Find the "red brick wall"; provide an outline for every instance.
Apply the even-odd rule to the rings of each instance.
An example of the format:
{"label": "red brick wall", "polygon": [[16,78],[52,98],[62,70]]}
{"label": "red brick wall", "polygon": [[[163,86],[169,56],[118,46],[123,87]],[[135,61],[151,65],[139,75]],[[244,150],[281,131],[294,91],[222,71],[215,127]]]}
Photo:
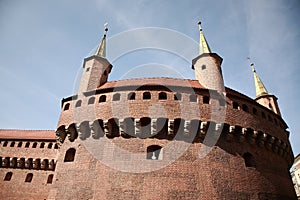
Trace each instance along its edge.
{"label": "red brick wall", "polygon": [[[281,152],[267,147],[267,141],[261,145],[245,141],[239,142],[238,136],[233,134],[233,139],[228,139],[227,132],[222,134],[217,144],[207,156],[201,159],[197,156],[202,143],[202,139],[194,141],[184,155],[168,166],[159,170],[145,173],[127,173],[112,169],[93,157],[78,138],[73,143],[66,139],[60,150],[60,154],[56,172],[57,179],[50,197],[61,199],[84,198],[107,199],[199,199],[258,199],[293,199],[295,195],[289,172],[293,157],[288,138],[285,122],[278,116],[249,98],[235,91],[227,90],[225,123],[230,125],[255,130],[266,134],[287,145]],[[194,88],[198,97],[198,102],[190,102],[189,97],[191,93],[190,89],[178,87],[173,91],[166,91],[169,100],[158,100],[158,94],[161,90],[146,86],[141,90],[136,90],[136,100],[127,100],[127,95],[133,91],[115,87],[113,93],[108,90],[98,91],[96,95],[82,98],[82,105],[79,109],[73,107],[77,100],[65,102],[71,104],[70,110],[62,111],[59,122],[58,127],[84,121],[93,121],[97,119],[107,120],[113,118],[123,119],[129,117],[138,119],[144,117],[156,118],[165,117],[170,119],[181,118],[188,120],[196,119],[207,122],[211,121],[212,103],[219,102],[212,97],[210,104],[203,104],[202,97],[209,95],[207,90]],[[152,144],[164,146],[171,141],[164,139],[142,139],[117,137],[109,140],[117,146],[130,152],[144,152],[146,157],[146,147]],[[77,150],[74,163],[63,163],[64,154],[69,147],[73,147]],[[246,167],[242,156],[246,153],[251,153],[255,159],[256,167]],[[151,100],[143,100],[141,94],[146,91],[151,92]],[[173,100],[175,92],[182,93],[182,100],[178,101]],[[111,101],[114,93],[120,93],[121,97],[120,101]],[[101,95],[106,95],[106,102],[97,103]],[[95,103],[87,106],[89,97],[95,97]],[[117,161],[119,157],[115,157],[111,154],[105,155]],[[238,109],[233,109],[233,101],[238,103]],[[168,158],[168,154],[164,152],[163,160]],[[162,162],[157,160],[148,162]],[[265,118],[261,115],[263,111]],[[160,109],[155,108],[159,105]]]}
{"label": "red brick wall", "polygon": [[[52,174],[55,175],[55,171],[48,169],[35,169],[31,166],[30,168],[23,167],[19,167],[5,166],[1,165],[0,170],[0,199],[46,199],[50,190],[52,184],[47,182],[48,176]],[[0,156],[2,160],[7,157],[14,158],[20,158],[29,159],[27,158],[39,159],[56,160],[58,151],[55,147],[56,141],[27,141],[23,140],[21,147],[17,147],[20,141],[14,141],[15,143],[14,147],[10,147],[12,140],[8,140],[7,147],[6,145],[4,148],[4,144],[7,140],[1,140],[0,149]],[[4,181],[5,176],[8,172],[12,172],[12,177],[10,181]],[[26,176],[30,173],[34,174],[31,182],[25,182]],[[25,147],[26,142],[30,142],[29,148],[25,148]],[[44,148],[39,148],[42,142],[45,144]],[[37,144],[36,148],[33,148],[33,143],[36,142]],[[48,149],[48,145],[52,142],[52,147]]]}

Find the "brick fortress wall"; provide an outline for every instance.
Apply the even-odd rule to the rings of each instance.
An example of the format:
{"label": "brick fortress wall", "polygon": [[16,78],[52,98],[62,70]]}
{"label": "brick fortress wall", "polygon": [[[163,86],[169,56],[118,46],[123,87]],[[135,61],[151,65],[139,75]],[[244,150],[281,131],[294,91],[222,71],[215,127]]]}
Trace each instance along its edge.
{"label": "brick fortress wall", "polygon": [[[60,119],[58,124],[57,137],[61,144],[56,173],[56,178],[49,197],[61,199],[83,198],[108,199],[196,199],[200,197],[204,199],[271,199],[278,198],[293,199],[294,195],[293,188],[289,175],[289,171],[293,158],[285,123],[280,117],[257,103],[253,100],[231,89],[227,89],[226,103],[222,102],[218,97],[197,85],[197,81],[188,81],[192,88],[184,87],[186,80],[172,79],[152,79],[152,84],[144,85],[134,89],[129,87],[147,82],[145,79],[116,82],[118,87],[110,87],[109,82],[93,93],[87,93],[83,96],[70,98],[64,100]],[[127,153],[116,151],[116,147],[132,153],[139,153],[145,163],[144,169],[151,168],[154,162],[160,163],[172,158],[174,149],[167,149],[168,144],[175,140],[189,145],[186,151],[169,165],[160,169],[143,173],[136,173],[122,172],[112,168],[104,162],[108,159],[117,160],[129,159]],[[203,158],[198,158],[201,147],[205,146],[204,139],[209,126],[216,130],[222,129],[220,137],[208,155]],[[212,109],[212,104],[220,104],[222,108],[226,108],[226,117],[224,123],[216,123],[211,119]],[[149,156],[149,147],[159,147],[158,159],[152,160]],[[96,144],[99,157],[92,155],[88,146],[89,142]],[[127,166],[125,162],[119,162],[117,167],[129,170],[136,166]],[[70,148],[73,152],[72,162],[66,161],[66,153]],[[101,142],[105,137],[112,145],[108,147]],[[168,85],[168,81],[173,83]]]}

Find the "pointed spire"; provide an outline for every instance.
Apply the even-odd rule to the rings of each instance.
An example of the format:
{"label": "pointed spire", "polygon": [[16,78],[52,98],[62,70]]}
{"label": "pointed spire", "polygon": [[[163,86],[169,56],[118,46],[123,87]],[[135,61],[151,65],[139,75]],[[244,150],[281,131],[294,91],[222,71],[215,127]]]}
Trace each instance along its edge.
{"label": "pointed spire", "polygon": [[102,38],[101,42],[98,46],[96,50],[95,55],[105,58],[106,56],[106,35],[108,30],[107,25],[109,24],[105,23],[104,26],[105,30],[104,28],[104,34]]}
{"label": "pointed spire", "polygon": [[203,33],[201,25],[201,21],[199,21],[198,24],[200,33],[199,48],[199,55],[203,54],[204,53],[211,53],[210,47],[209,46]]}
{"label": "pointed spire", "polygon": [[250,64],[250,65],[252,69],[254,75],[254,79],[256,91],[256,97],[258,97],[262,95],[267,95],[268,93],[268,92],[261,80],[256,72],[255,68],[253,63]]}

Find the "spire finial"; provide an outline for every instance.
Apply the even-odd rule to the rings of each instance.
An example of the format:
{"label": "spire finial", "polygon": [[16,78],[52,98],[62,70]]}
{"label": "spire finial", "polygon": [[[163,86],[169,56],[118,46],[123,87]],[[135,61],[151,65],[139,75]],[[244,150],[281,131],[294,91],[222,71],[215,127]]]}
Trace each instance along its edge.
{"label": "spire finial", "polygon": [[254,65],[255,64],[251,62],[251,58],[249,57],[247,57],[248,62],[249,60],[250,67],[251,67],[253,72],[256,72]]}
{"label": "spire finial", "polygon": [[95,55],[105,58],[106,56],[106,36],[108,29],[108,23],[105,23],[104,26],[104,34],[101,41],[96,50]]}
{"label": "spire finial", "polygon": [[255,85],[256,95],[256,97],[260,97],[259,96],[268,94],[268,92],[261,80],[257,73],[256,72],[254,65],[254,63],[252,63],[250,57],[247,57],[247,59],[248,59],[250,63],[250,67],[251,67],[253,72]]}
{"label": "spire finial", "polygon": [[204,53],[211,53],[210,47],[209,46],[204,35],[202,29],[201,22],[199,19],[198,24],[198,25],[200,33],[199,48],[199,55],[203,54]]}
{"label": "spire finial", "polygon": [[202,31],[201,22],[199,19],[198,23],[199,31]]}

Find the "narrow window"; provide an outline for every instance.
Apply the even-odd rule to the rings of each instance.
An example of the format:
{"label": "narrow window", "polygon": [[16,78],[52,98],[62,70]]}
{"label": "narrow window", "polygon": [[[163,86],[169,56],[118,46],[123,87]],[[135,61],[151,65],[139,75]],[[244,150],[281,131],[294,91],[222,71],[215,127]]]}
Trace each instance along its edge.
{"label": "narrow window", "polygon": [[8,145],[8,141],[4,141],[3,146],[4,147],[6,147]]}
{"label": "narrow window", "polygon": [[162,158],[161,154],[160,156],[162,148],[163,147],[156,145],[152,145],[148,147],[147,148],[147,159],[154,160],[161,160]]}
{"label": "narrow window", "polygon": [[80,107],[82,103],[82,100],[78,100],[75,105],[75,107]]}
{"label": "narrow window", "polygon": [[251,154],[247,152],[247,154],[246,152],[243,156],[246,168],[247,167],[255,167],[255,161],[253,156],[251,155],[253,154]]}
{"label": "narrow window", "polygon": [[53,178],[53,176],[55,175],[52,174],[48,175],[47,182],[47,184],[52,184]]}
{"label": "narrow window", "polygon": [[15,143],[13,140],[10,145],[10,147],[14,147]]}
{"label": "narrow window", "polygon": [[164,92],[160,92],[159,95],[159,100],[166,100],[167,98],[167,94]]}
{"label": "narrow window", "polygon": [[193,94],[194,95],[190,95],[190,96],[189,99],[190,97],[190,102],[197,102],[197,96]]}
{"label": "narrow window", "polygon": [[253,114],[256,115],[257,115],[257,109],[255,108],[253,108]]}
{"label": "narrow window", "polygon": [[174,94],[174,100],[176,100],[177,101],[182,99],[182,95],[178,93],[176,94]]}
{"label": "narrow window", "polygon": [[31,182],[33,177],[33,174],[31,173],[29,173],[26,175],[25,182]]}
{"label": "narrow window", "polygon": [[54,146],[54,149],[58,149],[58,145],[56,143]]}
{"label": "narrow window", "polygon": [[106,95],[101,95],[99,99],[99,103],[104,102],[106,102]]}
{"label": "narrow window", "polygon": [[242,106],[242,110],[246,112],[249,112],[249,109],[247,105],[243,104]]}
{"label": "narrow window", "polygon": [[149,92],[144,92],[143,95],[143,99],[151,99],[151,93]]}
{"label": "narrow window", "polygon": [[75,157],[76,150],[73,148],[71,148],[67,150],[65,155],[64,162],[73,162]]}
{"label": "narrow window", "polygon": [[205,70],[206,69],[206,65],[202,65],[201,69],[202,67],[202,70]]}
{"label": "narrow window", "polygon": [[19,142],[17,147],[22,147],[22,142],[21,141]]}
{"label": "narrow window", "polygon": [[7,172],[4,178],[4,181],[10,181],[12,177],[13,173],[11,172]]}
{"label": "narrow window", "polygon": [[37,146],[37,142],[34,142],[32,146],[32,148],[36,148]]}
{"label": "narrow window", "polygon": [[269,107],[272,111],[273,109],[273,108],[271,104],[272,103],[269,103]]}
{"label": "narrow window", "polygon": [[89,97],[88,104],[88,105],[93,104],[94,104],[95,100],[95,97],[91,97],[90,99]]}
{"label": "narrow window", "polygon": [[130,92],[128,95],[128,100],[135,100],[135,95],[137,95],[133,92]]}
{"label": "narrow window", "polygon": [[89,66],[86,70],[87,73],[90,69]]}
{"label": "narrow window", "polygon": [[45,144],[43,141],[40,145],[40,148],[44,148]]}
{"label": "narrow window", "polygon": [[117,93],[113,95],[113,101],[119,101],[120,99],[120,95],[121,94]]}
{"label": "narrow window", "polygon": [[209,104],[210,100],[209,96],[203,96],[203,104]]}
{"label": "narrow window", "polygon": [[67,103],[66,105],[65,103],[64,110],[64,111],[67,110],[69,110],[70,104],[71,103]]}
{"label": "narrow window", "polygon": [[235,109],[239,109],[239,104],[237,102],[233,102],[233,108]]}
{"label": "narrow window", "polygon": [[29,148],[30,144],[30,142],[26,142],[25,147],[25,148]]}
{"label": "narrow window", "polygon": [[53,144],[51,143],[49,143],[47,148],[50,149],[51,149]]}

